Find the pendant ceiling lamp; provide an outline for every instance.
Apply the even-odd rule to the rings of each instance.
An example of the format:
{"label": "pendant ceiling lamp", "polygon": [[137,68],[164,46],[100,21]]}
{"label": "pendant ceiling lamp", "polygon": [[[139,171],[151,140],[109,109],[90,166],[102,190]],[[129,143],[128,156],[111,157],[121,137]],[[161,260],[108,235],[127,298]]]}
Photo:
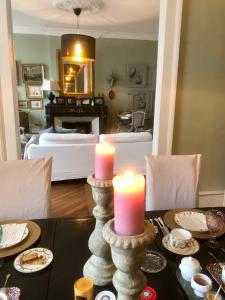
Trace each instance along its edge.
{"label": "pendant ceiling lamp", "polygon": [[79,22],[78,18],[82,11],[83,12],[96,13],[105,6],[103,0],[51,0],[52,4],[59,9],[62,10],[71,12],[73,10],[77,18],[77,34],[68,34],[62,35],[61,40],[61,52],[63,57],[67,59],[71,59],[75,61],[95,61],[95,38],[88,36],[79,34]]}
{"label": "pendant ceiling lamp", "polygon": [[63,57],[74,60],[75,61],[80,61],[84,62],[93,61],[95,60],[95,38],[88,36],[79,34],[79,22],[78,18],[81,13],[81,8],[74,8],[73,10],[75,14],[77,17],[77,34],[66,34],[62,35],[61,40],[61,51],[62,57]]}

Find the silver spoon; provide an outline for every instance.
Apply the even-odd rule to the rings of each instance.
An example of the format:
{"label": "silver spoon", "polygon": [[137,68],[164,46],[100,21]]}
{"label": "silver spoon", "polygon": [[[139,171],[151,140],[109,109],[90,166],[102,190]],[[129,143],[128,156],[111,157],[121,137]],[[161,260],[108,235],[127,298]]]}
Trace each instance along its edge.
{"label": "silver spoon", "polygon": [[5,280],[3,287],[4,288],[5,288],[9,278],[10,278],[11,274],[7,274]]}
{"label": "silver spoon", "polygon": [[0,291],[0,300],[7,300],[8,298],[6,294],[6,289],[5,288],[8,280],[11,275],[12,274],[7,274],[5,280],[3,287]]}

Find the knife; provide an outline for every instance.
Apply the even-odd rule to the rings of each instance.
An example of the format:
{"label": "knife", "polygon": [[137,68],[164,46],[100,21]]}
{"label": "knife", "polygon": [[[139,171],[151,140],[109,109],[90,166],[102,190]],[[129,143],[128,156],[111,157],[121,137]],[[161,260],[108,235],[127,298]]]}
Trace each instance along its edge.
{"label": "knife", "polygon": [[217,262],[220,263],[219,259],[212,253],[210,252],[207,253]]}

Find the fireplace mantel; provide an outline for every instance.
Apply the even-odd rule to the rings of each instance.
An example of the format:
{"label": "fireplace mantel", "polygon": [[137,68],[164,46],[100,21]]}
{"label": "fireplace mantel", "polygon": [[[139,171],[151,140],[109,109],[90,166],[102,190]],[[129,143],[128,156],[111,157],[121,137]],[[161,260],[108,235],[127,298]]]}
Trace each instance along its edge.
{"label": "fireplace mantel", "polygon": [[59,105],[56,104],[52,105],[46,105],[45,107],[46,119],[47,127],[54,126],[54,118],[58,116],[76,116],[83,117],[81,116],[88,117],[99,117],[99,127],[100,133],[104,133],[106,129],[107,117],[107,106],[98,106],[84,105],[80,106],[72,105]]}

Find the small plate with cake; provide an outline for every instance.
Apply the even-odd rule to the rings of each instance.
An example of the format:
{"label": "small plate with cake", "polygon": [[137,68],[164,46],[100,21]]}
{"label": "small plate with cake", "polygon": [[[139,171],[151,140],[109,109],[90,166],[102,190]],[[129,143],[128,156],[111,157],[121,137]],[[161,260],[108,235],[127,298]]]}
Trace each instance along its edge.
{"label": "small plate with cake", "polygon": [[53,258],[53,254],[49,249],[43,248],[32,248],[34,249],[29,249],[25,251],[18,255],[14,261],[14,266],[17,271],[24,273],[31,273],[39,271],[45,268],[52,262]]}

